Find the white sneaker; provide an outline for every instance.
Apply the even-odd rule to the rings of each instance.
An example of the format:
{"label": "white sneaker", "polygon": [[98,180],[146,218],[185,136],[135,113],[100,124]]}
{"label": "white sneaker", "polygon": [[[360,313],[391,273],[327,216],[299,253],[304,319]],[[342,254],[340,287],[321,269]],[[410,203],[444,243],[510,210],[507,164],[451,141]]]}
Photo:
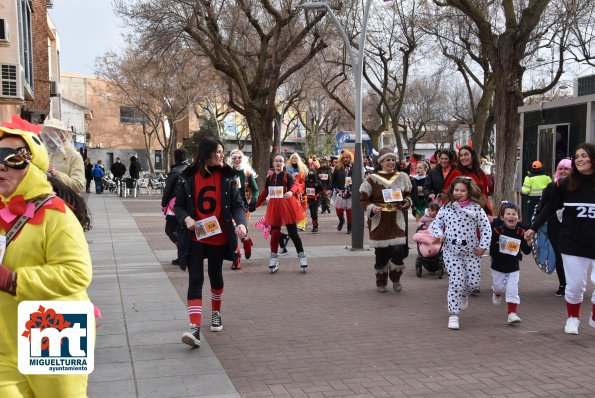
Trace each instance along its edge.
{"label": "white sneaker", "polygon": [[499,305],[501,302],[502,298],[502,294],[497,295],[497,294],[493,292],[492,299],[492,303],[495,305]]}
{"label": "white sneaker", "polygon": [[578,329],[580,322],[578,318],[574,317],[569,317],[566,322],[565,326],[564,331],[568,334],[578,335]]}
{"label": "white sneaker", "polygon": [[468,308],[468,297],[467,295],[463,295],[461,296],[460,305],[460,309],[463,310],[467,310]]}
{"label": "white sneaker", "polygon": [[595,327],[595,320],[593,320],[593,315],[591,312],[591,316],[589,318],[589,326],[593,327],[594,329]]}
{"label": "white sneaker", "polygon": [[307,258],[304,252],[300,252],[299,254],[298,252],[299,265],[304,271],[308,266]]}
{"label": "white sneaker", "polygon": [[381,293],[386,293],[387,289],[386,290],[386,286],[378,286],[377,289],[378,292]]}
{"label": "white sneaker", "polygon": [[270,273],[272,273],[276,272],[279,268],[279,261],[276,253],[272,253],[270,254],[269,269]]}
{"label": "white sneaker", "polygon": [[397,292],[401,292],[402,290],[402,286],[400,282],[393,282],[393,289]]}
{"label": "white sneaker", "polygon": [[449,318],[448,324],[448,328],[454,330],[458,330],[459,328],[459,316],[457,315],[451,315]]}
{"label": "white sneaker", "polygon": [[509,313],[508,316],[508,324],[512,324],[521,323],[521,318],[515,313]]}

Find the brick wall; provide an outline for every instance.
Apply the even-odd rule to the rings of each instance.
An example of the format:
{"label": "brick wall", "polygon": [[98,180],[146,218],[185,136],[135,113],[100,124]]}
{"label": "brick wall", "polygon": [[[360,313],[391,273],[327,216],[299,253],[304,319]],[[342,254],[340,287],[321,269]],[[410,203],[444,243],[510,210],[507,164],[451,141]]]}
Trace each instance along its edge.
{"label": "brick wall", "polygon": [[46,0],[32,0],[32,32],[34,87],[34,93],[35,97],[34,101],[26,101],[24,108],[26,109],[43,110],[49,113],[50,107],[49,67],[48,50],[48,29]]}

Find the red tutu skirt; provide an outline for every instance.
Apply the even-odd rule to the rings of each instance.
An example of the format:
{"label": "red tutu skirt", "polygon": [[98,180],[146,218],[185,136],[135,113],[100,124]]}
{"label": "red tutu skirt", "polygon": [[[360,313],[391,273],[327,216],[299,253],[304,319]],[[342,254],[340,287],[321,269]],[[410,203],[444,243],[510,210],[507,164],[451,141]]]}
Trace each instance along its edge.
{"label": "red tutu skirt", "polygon": [[268,201],[266,214],[265,217],[268,224],[272,226],[280,226],[290,224],[297,224],[297,222],[305,217],[305,212],[300,203],[293,195],[290,199],[280,198],[275,198]]}

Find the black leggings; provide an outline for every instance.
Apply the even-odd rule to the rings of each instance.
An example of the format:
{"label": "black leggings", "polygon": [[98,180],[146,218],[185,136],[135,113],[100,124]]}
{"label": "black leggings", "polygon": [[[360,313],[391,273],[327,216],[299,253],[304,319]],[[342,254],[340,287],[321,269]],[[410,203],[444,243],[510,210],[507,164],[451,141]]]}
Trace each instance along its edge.
{"label": "black leggings", "polygon": [[[298,231],[296,224],[286,224],[287,232],[288,235],[292,241],[298,254],[304,251],[301,239],[299,236]],[[275,253],[277,252],[277,249],[279,240],[283,234],[280,232],[281,226],[271,226],[271,251]],[[275,232],[275,230],[279,232]]]}
{"label": "black leggings", "polygon": [[222,268],[225,251],[228,245],[210,245],[192,241],[190,250],[190,254],[188,264],[189,281],[187,297],[188,300],[197,299],[202,299],[202,289],[204,281],[204,259],[207,258],[208,268],[208,272],[211,288],[217,290],[223,289],[224,285],[223,279]]}

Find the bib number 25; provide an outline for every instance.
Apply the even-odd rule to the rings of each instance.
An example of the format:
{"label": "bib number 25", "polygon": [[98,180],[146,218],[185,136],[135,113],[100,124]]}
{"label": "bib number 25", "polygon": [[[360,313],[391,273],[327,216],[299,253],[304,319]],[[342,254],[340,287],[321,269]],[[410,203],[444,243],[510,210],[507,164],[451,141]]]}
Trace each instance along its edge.
{"label": "bib number 25", "polygon": [[588,218],[595,219],[595,206],[577,206],[577,217],[580,218]]}

